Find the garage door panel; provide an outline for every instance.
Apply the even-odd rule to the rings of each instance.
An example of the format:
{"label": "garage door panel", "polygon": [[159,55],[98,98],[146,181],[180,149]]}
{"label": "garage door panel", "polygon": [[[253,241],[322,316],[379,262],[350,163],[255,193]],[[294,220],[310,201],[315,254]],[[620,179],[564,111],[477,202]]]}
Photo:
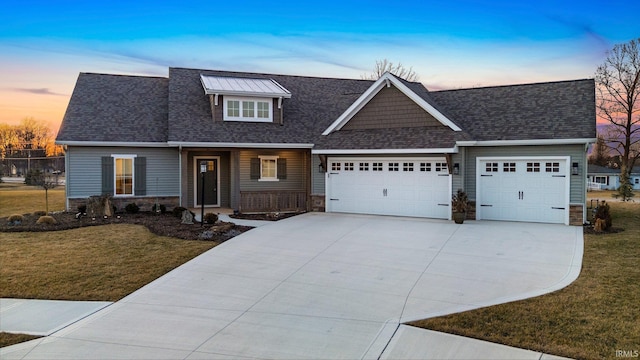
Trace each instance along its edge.
{"label": "garage door panel", "polygon": [[567,159],[524,159],[506,158],[486,160],[479,159],[478,164],[479,177],[477,185],[479,201],[478,212],[478,218],[490,220],[504,220],[542,222],[565,223],[567,218],[568,210],[568,197]]}
{"label": "garage door panel", "polygon": [[[352,158],[348,159],[330,158],[328,160],[331,171],[327,176],[327,196],[328,200],[327,211],[340,212],[349,212],[371,214],[449,218],[450,208],[450,179],[442,164],[446,161],[442,158],[417,158],[395,159],[371,158]],[[353,171],[345,171],[346,163],[353,164]],[[445,202],[445,208],[437,205]]]}

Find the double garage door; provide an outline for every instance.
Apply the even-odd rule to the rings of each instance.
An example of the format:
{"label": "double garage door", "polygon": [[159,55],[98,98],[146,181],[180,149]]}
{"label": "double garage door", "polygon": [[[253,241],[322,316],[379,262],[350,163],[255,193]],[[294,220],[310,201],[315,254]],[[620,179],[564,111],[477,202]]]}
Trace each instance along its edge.
{"label": "double garage door", "polygon": [[568,164],[569,160],[565,157],[549,158],[478,158],[477,163],[477,195],[476,210],[478,219],[539,222],[550,223],[568,223],[569,209],[569,183]]}
{"label": "double garage door", "polygon": [[450,177],[445,158],[388,158],[360,157],[358,158],[329,158],[327,162],[327,211],[370,214],[409,216],[449,219],[450,215]]}

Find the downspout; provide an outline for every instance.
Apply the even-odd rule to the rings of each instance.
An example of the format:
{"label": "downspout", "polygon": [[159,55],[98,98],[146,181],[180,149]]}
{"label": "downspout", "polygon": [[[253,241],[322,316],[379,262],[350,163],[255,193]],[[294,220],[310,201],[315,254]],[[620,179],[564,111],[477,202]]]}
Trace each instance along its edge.
{"label": "downspout", "polygon": [[69,183],[68,178],[69,165],[68,146],[64,144],[63,149],[65,156],[65,207],[68,212],[69,210]]}

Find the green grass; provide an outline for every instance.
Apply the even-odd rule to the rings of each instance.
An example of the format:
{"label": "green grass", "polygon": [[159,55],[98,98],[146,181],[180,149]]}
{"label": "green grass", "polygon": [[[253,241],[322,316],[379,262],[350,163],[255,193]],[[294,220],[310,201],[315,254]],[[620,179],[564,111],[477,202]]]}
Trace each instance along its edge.
{"label": "green grass", "polygon": [[[44,211],[46,207],[45,189],[35,186],[28,186],[23,184],[7,183],[0,183],[0,217],[6,217],[15,214],[19,214],[32,213],[40,210]],[[65,208],[65,186],[60,186],[48,191],[49,201],[49,211],[63,211]]]}
{"label": "green grass", "polygon": [[566,288],[541,297],[415,322],[410,325],[466,336],[555,355],[584,359],[616,358],[616,350],[640,350],[640,203],[630,203],[610,202],[613,218],[613,226],[626,229],[620,233],[600,235],[585,235],[585,246],[582,271],[578,279]]}

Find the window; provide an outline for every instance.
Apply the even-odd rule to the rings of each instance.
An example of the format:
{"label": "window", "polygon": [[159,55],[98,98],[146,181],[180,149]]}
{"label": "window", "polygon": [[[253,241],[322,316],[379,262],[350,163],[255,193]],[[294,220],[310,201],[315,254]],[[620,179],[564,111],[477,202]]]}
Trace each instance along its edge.
{"label": "window", "polygon": [[130,196],[134,195],[134,160],[135,156],[131,155],[127,156],[123,155],[113,155],[114,159],[115,191],[115,196]]}
{"label": "window", "polygon": [[527,172],[540,172],[540,163],[538,162],[528,162],[527,165]]}
{"label": "window", "polygon": [[403,171],[408,172],[412,172],[414,169],[414,164],[412,163],[403,163]]}
{"label": "window", "polygon": [[634,184],[640,184],[640,178],[635,178],[634,180]]}
{"label": "window", "polygon": [[276,156],[260,156],[260,176],[259,181],[278,181],[277,167],[277,163],[278,157]]}
{"label": "window", "polygon": [[608,184],[606,176],[595,176],[594,178],[594,182],[600,184]]}
{"label": "window", "polygon": [[362,171],[369,171],[369,163],[359,163],[359,170]]}
{"label": "window", "polygon": [[545,171],[548,172],[552,172],[557,173],[560,171],[558,162],[547,162],[545,165]]}
{"label": "window", "polygon": [[435,163],[435,171],[437,172],[441,172],[448,171],[446,163]]}
{"label": "window", "polygon": [[353,171],[354,169],[354,163],[352,162],[345,162],[344,166],[344,170],[347,171]]}
{"label": "window", "polygon": [[268,122],[272,121],[272,99],[260,99],[238,98],[229,97],[225,99],[223,112],[225,121],[247,121]]}
{"label": "window", "polygon": [[503,172],[507,173],[510,172],[516,172],[516,163],[510,162],[512,163],[508,163],[507,162],[503,163]]}
{"label": "window", "polygon": [[420,171],[423,172],[430,172],[431,170],[431,163],[420,163]]}
{"label": "window", "polygon": [[487,173],[492,172],[498,172],[498,163],[486,163],[485,168],[485,170]]}
{"label": "window", "polygon": [[340,171],[341,169],[341,163],[339,162],[333,162],[332,165],[331,170],[334,171]]}
{"label": "window", "polygon": [[375,162],[371,165],[373,166],[372,170],[375,171],[383,171],[383,163]]}
{"label": "window", "polygon": [[399,163],[389,163],[388,166],[388,171],[392,172],[395,171],[399,171]]}

